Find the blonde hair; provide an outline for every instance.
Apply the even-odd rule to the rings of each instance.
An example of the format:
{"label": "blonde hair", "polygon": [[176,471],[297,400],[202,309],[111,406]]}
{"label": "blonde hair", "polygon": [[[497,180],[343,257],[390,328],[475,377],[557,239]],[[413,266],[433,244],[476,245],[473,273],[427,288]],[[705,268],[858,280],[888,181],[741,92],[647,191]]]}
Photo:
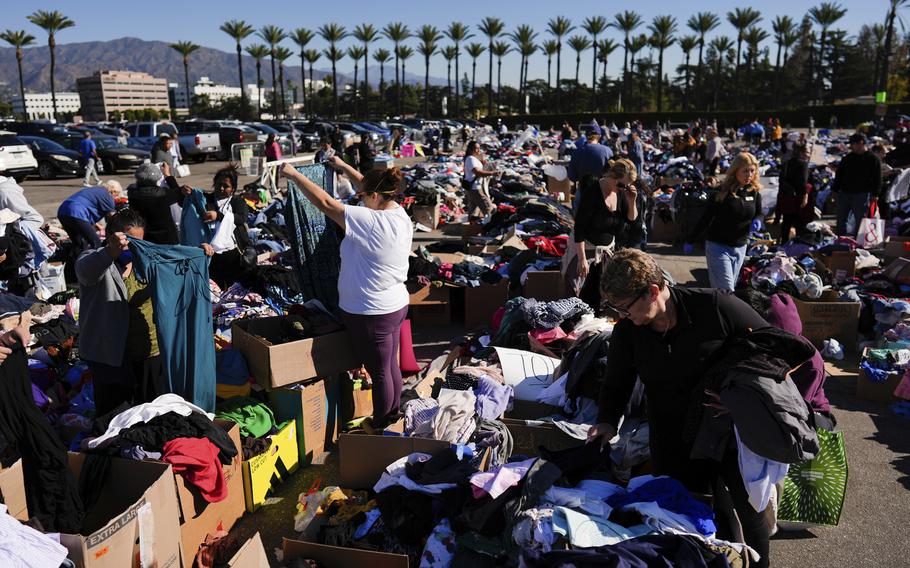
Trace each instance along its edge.
{"label": "blonde hair", "polygon": [[721,202],[729,195],[736,195],[741,188],[737,178],[737,173],[742,169],[751,165],[755,166],[756,173],[746,190],[750,192],[756,192],[760,191],[762,187],[759,180],[758,170],[759,164],[757,159],[750,152],[740,152],[734,159],[730,167],[727,171],[724,179],[719,186],[719,192],[716,196],[717,201]]}
{"label": "blonde hair", "polygon": [[122,193],[122,185],[116,180],[107,180],[101,185],[107,189],[108,193],[115,197],[119,197]]}
{"label": "blonde hair", "polygon": [[637,170],[634,164],[628,159],[622,158],[609,161],[604,171],[604,175],[613,179],[621,179],[628,176],[633,184],[637,179]]}

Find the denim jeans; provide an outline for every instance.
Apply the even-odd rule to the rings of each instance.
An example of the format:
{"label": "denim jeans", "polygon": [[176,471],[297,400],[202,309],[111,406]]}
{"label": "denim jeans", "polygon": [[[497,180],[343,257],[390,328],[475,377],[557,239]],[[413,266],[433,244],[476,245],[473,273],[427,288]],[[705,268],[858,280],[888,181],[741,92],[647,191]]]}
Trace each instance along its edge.
{"label": "denim jeans", "polygon": [[733,247],[710,241],[706,241],[705,246],[707,264],[710,286],[717,289],[733,291],[745,258],[746,246]]}
{"label": "denim jeans", "polygon": [[853,224],[848,236],[856,236],[861,221],[866,215],[868,204],[869,194],[865,193],[845,193],[841,192],[836,194],[836,233],[839,237],[848,235],[848,219],[851,212],[853,215]]}

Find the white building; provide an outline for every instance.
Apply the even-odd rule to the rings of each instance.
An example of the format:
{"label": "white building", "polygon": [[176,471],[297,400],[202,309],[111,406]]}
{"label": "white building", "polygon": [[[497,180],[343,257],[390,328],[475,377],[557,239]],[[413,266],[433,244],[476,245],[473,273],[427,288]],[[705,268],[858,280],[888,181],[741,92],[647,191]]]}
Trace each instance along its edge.
{"label": "white building", "polygon": [[[48,119],[53,118],[53,106],[51,93],[26,93],[24,106],[20,96],[16,94],[12,101],[14,115],[21,116],[23,112],[27,113],[29,120]],[[77,114],[81,107],[79,92],[56,92],[57,114],[71,113]]]}
{"label": "white building", "polygon": [[[211,103],[216,104],[230,98],[237,98],[241,96],[241,91],[240,87],[234,87],[221,84],[216,84],[207,77],[202,76],[192,88],[192,97],[199,97],[205,95]],[[168,85],[173,107],[179,109],[185,109],[189,107],[186,100],[186,92],[184,86],[178,83],[170,83]],[[255,84],[247,84],[245,91],[246,96],[251,103],[255,105],[257,97],[261,97],[262,105],[266,104],[266,97],[270,89],[264,88],[260,89]]]}

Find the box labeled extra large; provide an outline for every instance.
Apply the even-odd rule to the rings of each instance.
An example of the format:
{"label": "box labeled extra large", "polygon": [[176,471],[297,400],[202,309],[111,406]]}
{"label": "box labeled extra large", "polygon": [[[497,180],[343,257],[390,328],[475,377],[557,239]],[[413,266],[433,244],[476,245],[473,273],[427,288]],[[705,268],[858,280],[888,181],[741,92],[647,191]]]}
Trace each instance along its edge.
{"label": "box labeled extra large", "polygon": [[262,386],[269,388],[279,387],[358,368],[362,365],[354,354],[351,340],[346,330],[306,339],[282,343],[282,316],[234,321],[232,328],[232,341],[234,348],[244,355],[251,374]]}

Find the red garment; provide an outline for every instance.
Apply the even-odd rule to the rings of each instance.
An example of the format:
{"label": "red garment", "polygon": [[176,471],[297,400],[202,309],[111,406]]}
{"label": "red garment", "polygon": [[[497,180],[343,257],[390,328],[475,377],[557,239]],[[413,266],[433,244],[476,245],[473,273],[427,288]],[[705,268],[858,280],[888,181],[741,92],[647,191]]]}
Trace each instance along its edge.
{"label": "red garment", "polygon": [[189,483],[199,489],[200,493],[205,500],[212,503],[224,500],[228,494],[221,464],[219,460],[219,450],[208,438],[177,438],[164,444],[162,454],[162,460],[171,464],[175,472],[179,474]]}
{"label": "red garment", "polygon": [[539,252],[553,256],[561,257],[566,253],[568,244],[568,236],[561,235],[550,238],[543,236],[537,236],[526,238],[523,243],[530,249],[537,249]]}

